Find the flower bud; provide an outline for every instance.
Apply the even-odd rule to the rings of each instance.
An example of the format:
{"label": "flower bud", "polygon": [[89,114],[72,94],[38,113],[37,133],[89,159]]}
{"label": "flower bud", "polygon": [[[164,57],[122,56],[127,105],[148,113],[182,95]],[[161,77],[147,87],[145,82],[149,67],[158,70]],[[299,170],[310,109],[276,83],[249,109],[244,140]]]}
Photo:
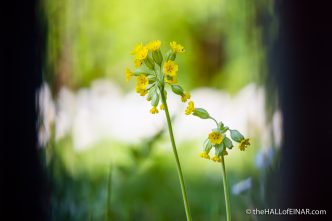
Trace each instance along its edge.
{"label": "flower bud", "polygon": [[177,85],[171,85],[171,88],[174,93],[178,95],[182,95],[183,93],[183,88],[181,86]]}
{"label": "flower bud", "polygon": [[201,108],[195,108],[194,113],[193,111],[193,115],[198,117],[202,119],[207,119],[211,116],[209,114],[205,109]]}

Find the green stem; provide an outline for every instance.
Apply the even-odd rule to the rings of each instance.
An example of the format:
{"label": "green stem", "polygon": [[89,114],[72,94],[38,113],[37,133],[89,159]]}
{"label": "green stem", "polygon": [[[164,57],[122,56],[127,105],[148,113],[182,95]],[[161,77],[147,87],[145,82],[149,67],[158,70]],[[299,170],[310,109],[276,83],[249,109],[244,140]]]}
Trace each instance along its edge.
{"label": "green stem", "polygon": [[227,221],[230,221],[231,219],[230,201],[230,200],[228,188],[228,184],[226,172],[224,156],[222,155],[221,159],[223,160],[221,161],[222,167],[222,174],[223,182],[224,192],[226,208],[226,213]]}
{"label": "green stem", "polygon": [[164,106],[169,132],[170,137],[172,145],[173,151],[175,157],[178,175],[180,183],[185,210],[187,219],[187,221],[192,221],[189,205],[187,197],[185,185],[181,167],[178,155],[174,138],[172,126],[168,108],[164,92],[164,88],[160,90],[161,94],[162,102]]}
{"label": "green stem", "polygon": [[209,118],[213,120],[216,124],[218,127],[218,123],[216,119],[210,116]]}

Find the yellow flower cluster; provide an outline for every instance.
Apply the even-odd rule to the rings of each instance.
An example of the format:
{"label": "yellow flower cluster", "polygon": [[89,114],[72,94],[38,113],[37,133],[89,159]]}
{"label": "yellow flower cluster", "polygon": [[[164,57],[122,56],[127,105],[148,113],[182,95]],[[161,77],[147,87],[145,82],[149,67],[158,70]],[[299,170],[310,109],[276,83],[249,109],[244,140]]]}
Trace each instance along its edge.
{"label": "yellow flower cluster", "polygon": [[[178,64],[175,64],[176,54],[184,52],[184,47],[176,42],[174,41],[170,43],[170,50],[163,56],[160,49],[161,45],[161,40],[155,40],[146,44],[140,43],[135,46],[131,52],[134,57],[134,64],[137,69],[132,72],[128,67],[125,71],[125,78],[128,82],[134,75],[136,78],[136,92],[143,96],[147,95],[146,100],[151,102],[152,108],[149,113],[155,114],[159,112],[157,108],[161,96],[167,84],[172,87],[176,86],[178,90],[177,92],[173,92],[181,96],[181,100],[185,102],[190,99],[190,94],[187,92],[184,93],[182,88],[178,85],[174,85],[177,83],[177,76],[179,68]],[[164,110],[165,106],[161,103],[160,110]]]}
{"label": "yellow flower cluster", "polygon": [[[217,123],[218,128],[214,129],[211,133],[210,132],[207,139],[204,143],[203,148],[203,152],[200,153],[200,157],[207,159],[211,159],[212,161],[217,162],[223,162],[223,156],[227,156],[228,155],[227,148],[232,150],[233,145],[231,139],[227,138],[226,131],[230,130],[230,133],[231,137],[234,141],[239,142],[239,146],[240,150],[244,150],[250,145],[249,138],[244,138],[242,134],[235,130],[231,130],[227,127],[226,127],[220,122],[221,123]],[[215,149],[215,156],[211,158],[210,158],[209,153],[212,147],[216,148]]]}
{"label": "yellow flower cluster", "polygon": [[125,75],[126,81],[128,81],[132,78],[133,74],[129,68],[126,68]]}

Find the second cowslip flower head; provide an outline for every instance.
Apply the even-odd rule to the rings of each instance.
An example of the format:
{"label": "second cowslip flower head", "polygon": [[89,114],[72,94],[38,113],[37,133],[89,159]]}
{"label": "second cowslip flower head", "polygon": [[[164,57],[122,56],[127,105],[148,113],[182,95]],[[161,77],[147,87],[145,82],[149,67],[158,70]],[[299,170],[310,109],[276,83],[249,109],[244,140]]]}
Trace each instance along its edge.
{"label": "second cowslip flower head", "polygon": [[[212,132],[208,134],[208,136],[203,144],[203,149],[199,156],[205,159],[211,160],[215,162],[220,163],[222,167],[222,176],[223,180],[224,192],[226,211],[226,217],[227,221],[231,221],[230,198],[227,178],[226,171],[224,156],[228,155],[227,149],[233,149],[233,144],[232,140],[239,143],[239,150],[244,151],[250,144],[249,138],[245,138],[240,132],[236,130],[232,130],[221,122],[219,122],[208,113],[209,112],[202,108],[196,108],[193,101],[190,101],[185,111],[185,115],[193,115],[198,117],[202,119],[209,119],[213,120],[216,124],[216,128],[212,129]],[[211,158],[209,154],[212,148],[214,148],[214,156]],[[186,96],[187,95],[183,94],[181,99],[186,100]],[[229,132],[230,138],[227,137],[227,132]]]}

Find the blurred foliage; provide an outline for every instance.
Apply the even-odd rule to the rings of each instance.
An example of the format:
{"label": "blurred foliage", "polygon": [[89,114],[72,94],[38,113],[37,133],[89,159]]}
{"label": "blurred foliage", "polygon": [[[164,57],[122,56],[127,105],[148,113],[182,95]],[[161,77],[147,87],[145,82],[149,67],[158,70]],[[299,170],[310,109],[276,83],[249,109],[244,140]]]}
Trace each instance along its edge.
{"label": "blurred foliage", "polygon": [[[70,136],[54,144],[51,151],[47,153],[49,161],[45,168],[48,172],[52,189],[50,213],[52,220],[139,220],[150,221],[185,220],[185,216],[172,153],[169,145],[167,137],[161,137],[161,132],[150,139],[146,140],[140,145],[130,146],[118,143],[102,142],[83,152],[77,153],[73,148]],[[225,213],[220,165],[211,161],[207,161],[198,157],[196,148],[191,148],[197,143],[189,142],[180,144],[179,154],[181,158],[186,180],[192,213],[196,221],[211,220],[223,220]],[[251,188],[240,195],[232,195],[231,199],[233,220],[253,220],[245,214],[245,209],[264,205],[265,201],[263,193],[264,189],[264,180],[259,169],[255,168],[253,160],[256,152],[254,145],[245,153],[237,151],[231,152],[231,157],[227,157],[229,180],[231,186],[240,181],[250,176],[253,183]],[[111,184],[109,181],[110,168],[112,168],[112,174]],[[110,196],[109,204],[106,200]]]}
{"label": "blurred foliage", "polygon": [[110,78],[125,87],[123,73],[126,66],[133,66],[128,60],[128,55],[134,45],[138,42],[147,42],[154,39],[159,39],[163,42],[162,49],[173,39],[183,44],[187,52],[179,58],[180,70],[179,80],[189,89],[199,86],[210,86],[227,89],[234,92],[252,80],[260,81],[258,77],[264,75],[266,71],[264,56],[265,38],[262,29],[265,25],[271,34],[276,31],[276,23],[271,9],[273,4],[272,0],[267,1],[259,0],[250,1],[242,0],[227,1],[223,0],[209,0],[205,1],[195,0],[171,0],[165,1],[147,0],[143,1],[125,0],[120,1],[100,0],[52,0],[43,2],[48,21],[47,64],[45,73],[48,81],[54,82],[53,86],[55,90],[64,85],[74,89],[89,85],[92,80],[102,77]]}

